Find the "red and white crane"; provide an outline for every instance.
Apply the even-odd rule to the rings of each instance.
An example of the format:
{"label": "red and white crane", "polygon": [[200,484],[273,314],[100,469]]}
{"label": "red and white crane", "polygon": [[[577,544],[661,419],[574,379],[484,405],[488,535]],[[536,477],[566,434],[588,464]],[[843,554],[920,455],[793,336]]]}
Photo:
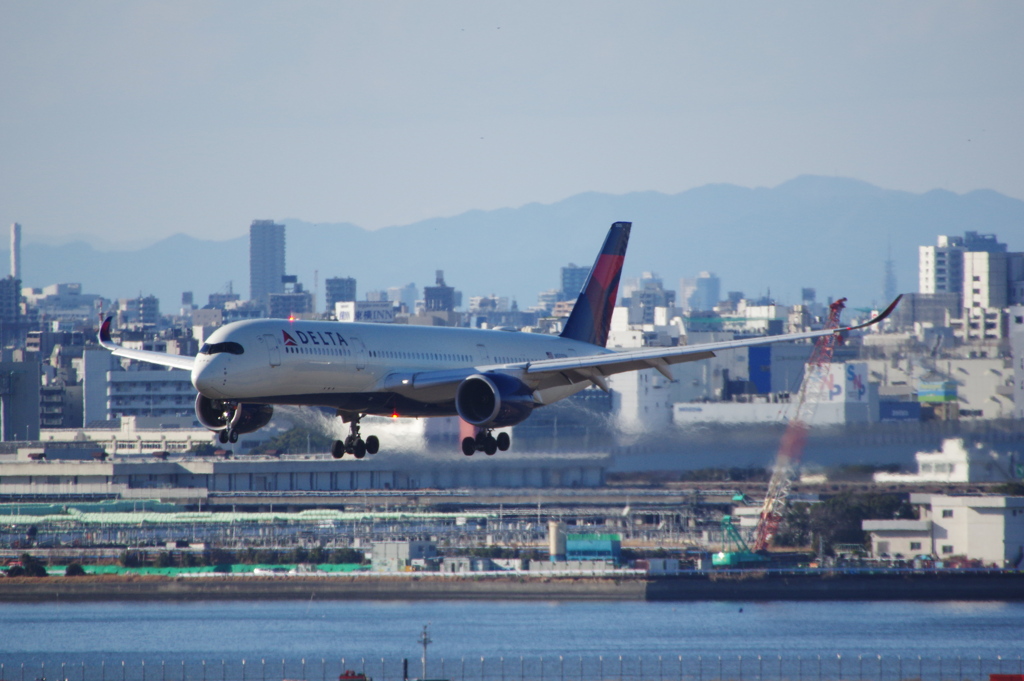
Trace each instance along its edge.
{"label": "red and white crane", "polygon": [[[802,456],[809,427],[815,410],[827,391],[827,381],[836,344],[842,341],[837,333],[818,338],[806,367],[797,399],[795,412],[782,437],[773,470],[755,534],[754,552],[764,550],[777,531],[785,509],[786,500]],[[839,328],[840,315],[845,306],[846,298],[841,298],[830,305],[826,328],[831,329]]]}

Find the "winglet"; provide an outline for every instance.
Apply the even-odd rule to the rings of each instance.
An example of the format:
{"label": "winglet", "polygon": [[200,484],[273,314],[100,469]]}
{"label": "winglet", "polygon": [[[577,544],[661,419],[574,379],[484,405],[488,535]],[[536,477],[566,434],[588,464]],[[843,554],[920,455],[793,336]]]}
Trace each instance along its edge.
{"label": "winglet", "polygon": [[194,368],[195,361],[194,357],[144,350],[139,350],[126,348],[114,342],[111,336],[112,317],[108,316],[102,321],[98,334],[98,341],[100,346],[112,352],[114,356],[123,357],[135,361],[146,362],[157,365],[190,371]]}
{"label": "winglet", "polygon": [[840,331],[849,331],[863,328],[877,324],[887,318],[894,310],[904,295],[900,294],[889,304],[887,308],[878,315],[866,322],[859,325],[844,328]]}
{"label": "winglet", "polygon": [[114,349],[115,345],[112,340],[110,329],[112,322],[112,316],[107,316],[102,323],[99,332],[99,343],[103,348]]}

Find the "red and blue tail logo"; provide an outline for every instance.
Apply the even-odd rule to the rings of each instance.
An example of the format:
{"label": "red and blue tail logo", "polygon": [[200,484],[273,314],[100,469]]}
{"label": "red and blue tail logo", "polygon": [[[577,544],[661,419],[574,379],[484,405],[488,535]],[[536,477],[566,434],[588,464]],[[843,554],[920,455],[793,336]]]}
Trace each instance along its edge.
{"label": "red and blue tail logo", "polygon": [[562,337],[581,341],[604,347],[607,341],[613,309],[616,301],[620,277],[631,228],[631,222],[617,222],[612,225],[585,285],[561,334]]}

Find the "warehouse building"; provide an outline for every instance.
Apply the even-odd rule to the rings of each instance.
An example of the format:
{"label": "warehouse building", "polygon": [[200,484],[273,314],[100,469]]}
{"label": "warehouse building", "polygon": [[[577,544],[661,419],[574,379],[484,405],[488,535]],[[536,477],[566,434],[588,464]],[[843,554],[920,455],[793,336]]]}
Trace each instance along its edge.
{"label": "warehouse building", "polygon": [[1024,498],[996,495],[965,495],[911,494],[911,501],[919,510],[919,520],[862,520],[862,529],[870,533],[872,557],[912,558],[919,555],[926,555],[945,561],[957,558],[980,561],[984,564],[1010,568],[1024,567]]}

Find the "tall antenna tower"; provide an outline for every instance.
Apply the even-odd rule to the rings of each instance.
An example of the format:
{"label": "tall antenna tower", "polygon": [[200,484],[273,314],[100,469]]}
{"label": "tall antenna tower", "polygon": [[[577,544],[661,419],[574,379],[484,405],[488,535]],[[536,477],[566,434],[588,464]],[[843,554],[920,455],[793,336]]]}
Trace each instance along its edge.
{"label": "tall antenna tower", "polygon": [[21,261],[21,225],[15,222],[11,225],[10,238],[10,275],[15,279],[20,279]]}
{"label": "tall antenna tower", "polygon": [[884,264],[883,287],[883,299],[887,301],[893,300],[897,294],[897,282],[894,262],[892,258],[891,245],[891,240],[887,247],[887,257]]}

